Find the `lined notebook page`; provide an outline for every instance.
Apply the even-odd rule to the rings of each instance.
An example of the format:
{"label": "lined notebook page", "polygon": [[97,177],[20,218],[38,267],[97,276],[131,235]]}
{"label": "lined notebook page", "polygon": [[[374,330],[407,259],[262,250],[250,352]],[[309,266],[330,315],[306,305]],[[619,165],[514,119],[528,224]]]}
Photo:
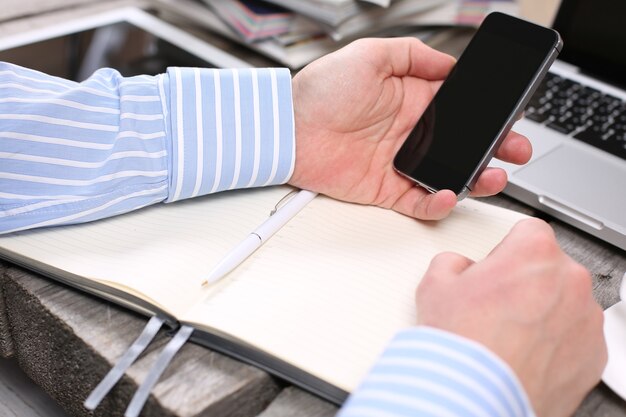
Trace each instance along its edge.
{"label": "lined notebook page", "polygon": [[227,252],[265,220],[278,201],[291,190],[287,187],[275,187],[269,189],[222,193],[211,196],[169,204],[161,204],[128,214],[87,224],[28,231],[0,237],[0,251],[20,256],[30,262],[66,271],[64,275],[82,284],[94,280],[136,295],[177,317],[202,295],[200,284],[204,277]]}
{"label": "lined notebook page", "polygon": [[421,223],[388,210],[342,203],[319,196],[257,252],[223,282],[210,298],[182,317],[184,321],[215,329],[253,345],[349,392],[354,389],[397,329],[416,324],[414,296],[416,287],[433,256],[441,251],[452,250],[477,260],[485,256],[524,215],[471,200],[464,201],[446,221]]}

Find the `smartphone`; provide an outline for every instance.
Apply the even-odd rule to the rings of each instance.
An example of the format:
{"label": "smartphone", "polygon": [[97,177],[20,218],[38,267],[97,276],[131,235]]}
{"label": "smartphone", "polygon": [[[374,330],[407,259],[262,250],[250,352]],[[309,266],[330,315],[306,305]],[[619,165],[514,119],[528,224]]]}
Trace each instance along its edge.
{"label": "smartphone", "polygon": [[562,40],[556,31],[495,11],[486,17],[466,48],[394,158],[394,167],[396,171],[432,192],[445,189],[454,191],[460,201],[471,192],[481,172],[485,169],[498,147],[522,112],[552,63],[562,49]]}

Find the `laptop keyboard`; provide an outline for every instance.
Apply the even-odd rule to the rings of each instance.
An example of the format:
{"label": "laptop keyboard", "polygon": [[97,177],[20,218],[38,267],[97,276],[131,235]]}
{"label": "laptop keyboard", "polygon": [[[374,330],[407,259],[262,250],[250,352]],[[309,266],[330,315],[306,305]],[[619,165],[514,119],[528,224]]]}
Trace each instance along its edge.
{"label": "laptop keyboard", "polygon": [[548,73],[526,108],[525,117],[553,129],[611,153],[626,160],[626,102],[620,99],[574,81],[552,73]]}

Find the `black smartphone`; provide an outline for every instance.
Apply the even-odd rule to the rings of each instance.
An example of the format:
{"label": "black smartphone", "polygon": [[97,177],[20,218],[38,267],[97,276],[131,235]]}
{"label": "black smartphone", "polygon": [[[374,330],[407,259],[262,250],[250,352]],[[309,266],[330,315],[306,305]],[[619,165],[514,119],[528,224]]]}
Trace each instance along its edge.
{"label": "black smartphone", "polygon": [[432,192],[445,189],[453,190],[460,200],[470,193],[480,174],[488,164],[498,147],[522,112],[534,92],[562,48],[562,40],[556,31],[495,11],[486,17],[452,70],[401,147],[394,159],[394,166],[397,171]]}

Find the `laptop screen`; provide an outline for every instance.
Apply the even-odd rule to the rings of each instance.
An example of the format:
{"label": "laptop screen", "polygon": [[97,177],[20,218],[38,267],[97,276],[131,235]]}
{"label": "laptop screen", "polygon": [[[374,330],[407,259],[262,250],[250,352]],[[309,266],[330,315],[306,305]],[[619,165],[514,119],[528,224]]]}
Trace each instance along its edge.
{"label": "laptop screen", "polygon": [[562,0],[560,7],[553,26],[562,36],[564,43],[564,47],[558,59],[579,67],[585,73],[622,87],[626,87],[626,0]]}

